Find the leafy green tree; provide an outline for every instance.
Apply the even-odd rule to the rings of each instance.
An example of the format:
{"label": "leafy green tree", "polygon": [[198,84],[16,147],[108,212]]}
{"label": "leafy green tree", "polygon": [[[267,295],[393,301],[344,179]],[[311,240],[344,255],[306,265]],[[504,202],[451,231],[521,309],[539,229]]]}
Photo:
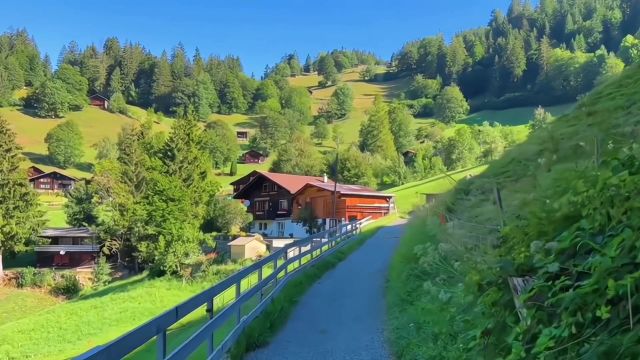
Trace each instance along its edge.
{"label": "leafy green tree", "polygon": [[373,160],[370,155],[360,152],[356,146],[351,146],[340,152],[338,172],[339,176],[339,181],[349,184],[357,184],[375,188],[377,185],[377,181],[373,169]]}
{"label": "leafy green tree", "polygon": [[319,143],[321,143],[326,140],[329,139],[331,131],[327,123],[324,119],[318,119],[315,124],[314,127],[312,134],[311,134],[314,139]]}
{"label": "leafy green tree", "polygon": [[420,75],[414,76],[410,85],[405,94],[407,98],[412,100],[425,98],[434,99],[440,92],[442,88],[442,81],[439,79],[427,79]]}
{"label": "leafy green tree", "polygon": [[221,111],[223,114],[242,113],[246,112],[248,105],[245,99],[244,100],[242,89],[238,80],[235,76],[227,76],[223,84],[219,95],[221,106]]}
{"label": "leafy green tree", "polygon": [[238,172],[237,161],[232,161],[231,165],[230,166],[229,176],[236,176]]}
{"label": "leafy green tree", "polygon": [[12,131],[8,122],[0,116],[0,153],[4,154],[0,158],[0,279],[4,276],[3,267],[3,256],[23,250],[25,242],[38,233],[43,224],[41,219],[42,215],[37,195],[31,188],[24,174],[20,167],[22,160],[21,152],[22,150],[16,141],[16,134]]}
{"label": "leafy green tree", "polygon": [[455,170],[465,168],[476,165],[481,154],[481,149],[475,138],[472,130],[467,126],[457,127],[452,136],[448,137],[444,145],[444,162],[448,170]]}
{"label": "leafy green tree", "polygon": [[436,118],[445,123],[453,123],[465,117],[469,112],[470,108],[468,103],[458,86],[452,85],[444,88],[436,99],[435,108]]}
{"label": "leafy green tree", "polygon": [[75,165],[81,160],[84,154],[83,145],[83,137],[79,127],[75,121],[71,120],[66,120],[55,127],[48,132],[45,138],[45,142],[47,145],[49,156],[53,164],[64,169]]}
{"label": "leafy green tree", "polygon": [[503,153],[506,146],[506,142],[503,138],[499,127],[491,126],[488,122],[484,122],[481,126],[476,127],[477,134],[476,138],[482,153],[482,157],[486,160],[493,160],[499,158]]}
{"label": "leafy green tree", "polygon": [[271,167],[270,171],[297,175],[313,175],[317,176],[323,173],[324,167],[321,155],[315,147],[312,141],[306,136],[302,134],[295,134],[285,146],[280,146],[277,151],[276,157]]}
{"label": "leafy green tree", "polygon": [[59,118],[63,117],[70,109],[70,97],[62,83],[58,80],[52,79],[48,79],[36,86],[29,94],[26,100],[26,105],[34,108],[35,114],[40,117]]}
{"label": "leafy green tree", "polygon": [[389,106],[389,118],[390,130],[393,136],[395,147],[397,152],[402,153],[413,148],[415,141],[415,134],[413,128],[414,119],[405,106],[400,104],[393,104]]}
{"label": "leafy green tree", "polygon": [[107,137],[103,137],[96,143],[92,146],[96,151],[96,156],[95,158],[97,161],[114,160],[117,158],[118,152],[117,145],[111,138]]}
{"label": "leafy green tree", "polygon": [[546,112],[543,107],[540,106],[535,110],[533,119],[529,122],[528,126],[531,131],[536,131],[543,128],[546,128],[553,119],[553,117],[550,113]]}
{"label": "leafy green tree", "polygon": [[388,107],[383,101],[381,97],[377,96],[374,102],[374,107],[370,110],[368,118],[362,123],[359,134],[359,147],[362,152],[378,155],[384,158],[389,158],[395,155],[396,151],[392,134],[390,129]]}
{"label": "leafy green tree", "polygon": [[66,193],[67,202],[63,205],[68,224],[74,227],[91,227],[97,225],[98,221],[97,209],[94,200],[95,193],[91,186],[84,182],[78,182],[73,189]]}
{"label": "leafy green tree", "polygon": [[66,64],[62,64],[56,71],[54,78],[60,82],[68,95],[69,106],[70,110],[77,111],[81,110],[87,103],[88,82],[77,69]]}
{"label": "leafy green tree", "polygon": [[623,38],[618,54],[618,57],[628,65],[640,62],[640,40],[632,35],[628,35]]}
{"label": "leafy green tree", "polygon": [[236,136],[235,131],[231,128],[227,122],[220,120],[213,120],[208,122],[205,128],[205,144],[207,151],[210,156],[213,163],[213,167],[219,169],[228,164],[235,164],[239,153],[240,149]]}
{"label": "leafy green tree", "polygon": [[271,79],[266,79],[259,84],[254,94],[253,99],[254,103],[261,102],[265,102],[271,99],[274,99],[279,102],[280,100],[280,92],[274,81]]}
{"label": "leafy green tree", "polygon": [[123,95],[121,93],[117,92],[111,96],[109,104],[108,110],[113,113],[117,113],[125,115],[129,115],[129,110]]}
{"label": "leafy green tree", "polygon": [[375,79],[377,73],[376,68],[376,67],[372,65],[368,65],[362,69],[359,74],[360,79],[364,80],[365,81],[370,81]]}
{"label": "leafy green tree", "polygon": [[350,113],[353,107],[353,102],[354,98],[353,91],[347,84],[340,84],[336,89],[329,100],[328,104],[324,107],[320,109],[320,116],[330,122],[344,118]]}
{"label": "leafy green tree", "polygon": [[252,221],[252,216],[247,211],[245,207],[238,201],[230,198],[214,196],[209,201],[207,205],[206,213],[204,222],[201,229],[206,233],[216,232],[221,233],[230,233],[242,229]]}
{"label": "leafy green tree", "polygon": [[296,222],[302,225],[306,230],[305,230],[308,235],[312,235],[322,230],[322,224],[317,220],[319,220],[317,216],[314,211],[313,207],[307,204],[300,211]]}
{"label": "leafy green tree", "polygon": [[306,89],[298,87],[287,87],[281,94],[281,102],[282,108],[298,114],[301,118],[303,124],[310,124],[312,117],[312,98]]}
{"label": "leafy green tree", "polygon": [[323,82],[320,86],[327,86],[336,84],[338,80],[338,71],[335,64],[333,57],[331,55],[323,54],[318,58],[317,65],[317,71],[319,75],[323,77]]}

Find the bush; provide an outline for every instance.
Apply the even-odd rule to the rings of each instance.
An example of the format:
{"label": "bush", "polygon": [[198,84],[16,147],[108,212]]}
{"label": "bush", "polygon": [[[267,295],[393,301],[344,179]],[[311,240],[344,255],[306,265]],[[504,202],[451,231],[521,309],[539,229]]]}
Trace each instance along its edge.
{"label": "bush", "polygon": [[75,273],[69,272],[62,274],[59,280],[57,281],[52,289],[52,293],[55,295],[70,298],[76,297],[82,291],[82,286],[80,282]]}
{"label": "bush", "polygon": [[18,271],[18,278],[16,284],[19,288],[23,288],[32,287],[36,284],[36,280],[37,270],[31,267],[27,267]]}
{"label": "bush", "polygon": [[51,269],[42,269],[36,271],[34,284],[33,285],[39,288],[47,288],[52,287],[55,283],[55,272]]}
{"label": "bush", "polygon": [[408,100],[400,101],[400,103],[406,106],[411,114],[415,117],[430,117],[434,116],[434,109],[435,105],[433,100],[424,98],[423,99],[413,100]]}
{"label": "bush", "polygon": [[111,271],[109,263],[105,257],[100,257],[93,272],[93,288],[99,288],[105,286],[110,283],[111,279],[112,279],[111,275]]}

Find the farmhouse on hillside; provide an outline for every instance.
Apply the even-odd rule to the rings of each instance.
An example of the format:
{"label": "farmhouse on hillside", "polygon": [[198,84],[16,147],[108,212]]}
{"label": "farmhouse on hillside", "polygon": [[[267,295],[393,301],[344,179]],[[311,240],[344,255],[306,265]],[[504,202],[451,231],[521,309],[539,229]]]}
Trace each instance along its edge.
{"label": "farmhouse on hillside", "polygon": [[108,110],[109,106],[109,99],[101,95],[96,93],[96,94],[90,96],[89,99],[90,105],[93,106],[97,107],[103,110]]}
{"label": "farmhouse on hillside", "polygon": [[96,241],[96,234],[88,228],[61,228],[57,229],[45,229],[38,237],[49,240],[49,243],[45,245],[39,245],[35,247],[36,261],[38,267],[59,267],[72,268],[88,266],[93,266],[97,258],[100,248]]}
{"label": "farmhouse on hillside", "polygon": [[75,178],[56,170],[48,172],[44,172],[39,168],[32,166],[27,171],[29,176],[28,180],[32,188],[39,192],[63,192],[72,190],[78,180]]}
{"label": "farmhouse on hillside", "polygon": [[230,250],[230,258],[236,260],[250,259],[254,259],[265,254],[267,251],[267,244],[260,235],[254,235],[252,236],[240,237],[228,243]]}
{"label": "farmhouse on hillside", "polygon": [[237,141],[240,142],[248,142],[249,140],[249,131],[247,130],[238,130],[236,131]]}
{"label": "farmhouse on hillside", "polygon": [[261,234],[269,238],[302,238],[308,236],[303,225],[296,221],[300,212],[305,206],[312,206],[320,224],[327,228],[338,224],[370,217],[375,219],[389,214],[393,205],[393,195],[384,194],[358,185],[337,185],[337,210],[335,219],[333,215],[333,192],[334,184],[325,177],[302,176],[258,171],[254,171],[244,177],[233,182],[235,199],[244,200],[247,205],[247,211],[253,215],[253,220],[250,231]]}
{"label": "farmhouse on hillside", "polygon": [[250,150],[242,154],[242,162],[246,164],[261,164],[265,162],[267,157],[263,154],[255,150]]}

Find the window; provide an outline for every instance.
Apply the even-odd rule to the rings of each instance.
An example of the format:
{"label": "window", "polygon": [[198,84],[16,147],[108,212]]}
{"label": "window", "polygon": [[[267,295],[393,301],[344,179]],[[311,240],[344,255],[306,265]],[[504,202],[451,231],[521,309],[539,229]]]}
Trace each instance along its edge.
{"label": "window", "polygon": [[49,184],[40,184],[40,188],[45,189],[50,189],[51,187],[51,185]]}
{"label": "window", "polygon": [[263,212],[267,210],[268,206],[268,201],[256,201],[255,204],[255,211],[259,212]]}
{"label": "window", "polygon": [[288,210],[288,201],[286,200],[279,200],[279,210],[284,211]]}
{"label": "window", "polygon": [[268,183],[264,183],[262,186],[262,193],[266,193],[269,192],[269,185]]}

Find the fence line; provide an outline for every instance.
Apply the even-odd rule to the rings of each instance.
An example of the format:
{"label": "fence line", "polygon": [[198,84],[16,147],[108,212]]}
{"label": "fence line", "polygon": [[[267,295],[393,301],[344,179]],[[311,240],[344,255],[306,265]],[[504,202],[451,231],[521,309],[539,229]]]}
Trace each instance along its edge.
{"label": "fence line", "polygon": [[[255,317],[259,315],[288,282],[301,273],[299,269],[305,267],[334,252],[360,232],[362,227],[370,218],[354,222],[324,231],[294,242],[278,250],[261,260],[245,268],[160,315],[111,342],[93,349],[77,357],[76,360],[103,360],[120,359],[132,353],[150,341],[156,338],[156,359],[185,359],[206,343],[208,359],[220,359],[231,347],[236,339]],[[176,323],[205,305],[208,319],[197,331],[169,354],[167,348],[167,330]],[[225,304],[224,308],[216,313],[214,309],[214,300],[219,296],[224,297],[232,288],[235,292],[234,301]],[[214,338],[215,332],[223,329],[232,318],[235,326],[226,333],[224,339],[220,344],[216,344]],[[255,299],[259,303],[246,314],[243,313],[243,308]],[[248,281],[249,287],[243,291],[243,281]],[[252,284],[251,278],[258,277],[257,284]],[[265,275],[264,270],[272,267],[272,271]]]}

